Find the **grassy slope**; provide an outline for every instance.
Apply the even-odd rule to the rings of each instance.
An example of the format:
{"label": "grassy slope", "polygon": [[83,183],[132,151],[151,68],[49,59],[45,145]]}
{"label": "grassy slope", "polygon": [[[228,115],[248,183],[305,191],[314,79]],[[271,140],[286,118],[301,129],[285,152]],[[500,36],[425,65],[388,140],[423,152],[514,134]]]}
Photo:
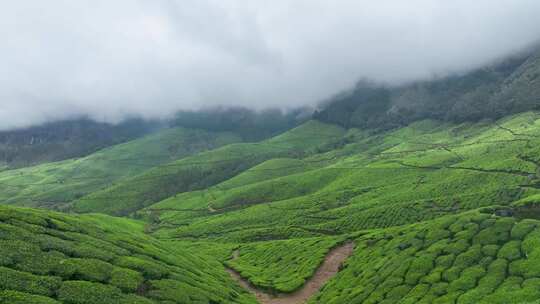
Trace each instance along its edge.
{"label": "grassy slope", "polygon": [[231,281],[221,264],[197,254],[196,250],[184,248],[178,244],[161,243],[143,233],[144,223],[131,220],[98,215],[70,216],[52,212],[12,207],[0,207],[0,303],[61,303],[80,304],[109,303],[113,304],[154,303],[255,303],[254,299],[239,288]]}
{"label": "grassy slope", "polygon": [[338,243],[339,239],[335,238],[308,238],[304,239],[296,239],[279,241],[261,242],[242,245],[238,248],[238,258],[229,260],[225,264],[235,269],[240,273],[242,277],[248,278],[251,283],[257,286],[274,291],[287,293],[294,291],[301,287],[314,273],[327,252]]}
{"label": "grassy slope", "polygon": [[320,236],[347,233],[359,230],[394,226],[430,219],[494,204],[509,204],[523,196],[537,192],[525,184],[534,184],[537,169],[531,157],[538,154],[537,150],[540,132],[540,121],[536,115],[528,113],[501,121],[497,124],[451,125],[428,121],[416,123],[406,128],[376,136],[359,136],[356,142],[337,150],[303,159],[303,163],[320,166],[303,172],[286,175],[291,166],[275,167],[275,177],[266,179],[267,171],[252,169],[250,174],[259,173],[261,177],[243,185],[232,183],[233,188],[214,187],[204,191],[186,193],[151,206],[149,210],[156,219],[157,235],[161,237],[210,238],[232,241],[249,241],[269,239],[283,239],[295,236]]}
{"label": "grassy slope", "polygon": [[75,202],[75,211],[80,212],[100,212],[118,215],[125,215],[182,192],[203,189],[228,179],[268,159],[278,157],[298,157],[311,153],[317,149],[323,149],[325,144],[338,140],[344,132],[342,128],[312,121],[274,138],[257,143],[241,143],[228,145],[221,148],[202,153],[154,168],[140,175],[124,181],[114,186],[84,197]]}
{"label": "grassy slope", "polygon": [[538,245],[540,241],[540,220],[522,220],[493,216],[491,212],[482,213],[474,211],[456,216],[448,216],[437,220],[391,229],[373,231],[357,238],[357,247],[354,256],[348,260],[344,269],[309,303],[456,303],[460,304],[473,303],[530,303],[540,298],[540,253]]}
{"label": "grassy slope", "polygon": [[210,133],[205,131],[176,128],[161,131],[157,133],[137,140],[107,148],[83,158],[45,164],[33,167],[16,170],[5,171],[0,173],[0,201],[9,204],[55,208],[60,208],[70,201],[107,186],[123,178],[136,175],[158,165],[199,152],[241,140],[236,136],[229,133]]}
{"label": "grassy slope", "polygon": [[[540,115],[526,112],[494,123],[452,124],[429,121],[418,122],[404,128],[374,135],[358,130],[345,131],[326,125],[312,122],[276,138],[257,144],[234,144],[156,168],[123,184],[89,196],[99,202],[81,199],[77,206],[81,211],[128,212],[148,206],[136,213],[150,221],[145,230],[160,241],[146,235],[147,241],[175,256],[193,256],[214,266],[207,274],[214,277],[224,275],[217,261],[230,265],[259,287],[288,292],[299,287],[312,273],[330,247],[345,238],[356,239],[357,249],[342,271],[313,299],[312,303],[420,303],[519,303],[539,298],[540,272],[536,270],[540,257],[536,249],[540,233],[539,222],[531,218],[539,218]],[[104,225],[109,218],[92,214],[80,217],[96,225]],[[512,210],[513,217],[496,216],[500,210]],[[136,222],[129,222],[135,234],[143,228]],[[237,260],[228,260],[234,248],[241,254]],[[200,183],[185,183],[188,175]],[[198,303],[191,297],[185,303]],[[153,205],[161,196],[166,199]],[[496,204],[504,207],[486,208]],[[226,289],[239,291],[230,285]]]}
{"label": "grassy slope", "polygon": [[[501,218],[471,210],[484,206],[509,205],[521,198],[519,206],[535,205],[526,212],[515,213],[528,217],[537,213],[537,178],[538,142],[540,138],[540,119],[535,113],[525,113],[493,123],[451,125],[430,121],[419,122],[405,128],[373,136],[352,130],[344,137],[352,137],[352,143],[330,151],[304,157],[300,160],[278,159],[268,161],[206,190],[187,192],[153,205],[142,212],[152,216],[154,236],[167,239],[201,240],[244,243],[237,246],[245,252],[236,260],[226,262],[259,287],[283,291],[297,289],[313,269],[304,265],[318,265],[329,246],[309,244],[313,237],[324,240],[321,244],[331,243],[335,236],[349,237],[357,231],[365,230],[357,240],[361,249],[377,236],[393,233],[401,237],[406,229],[436,229],[441,221],[468,221],[472,217],[481,217],[476,222],[484,230],[476,239],[480,242],[492,242],[488,238],[499,229],[487,223],[508,221],[521,222],[519,218]],[[435,298],[442,303],[453,303],[449,300],[469,292],[475,300],[479,281],[490,269],[484,260],[485,271],[462,266],[446,279],[446,287],[427,292],[426,300]],[[336,278],[321,294],[319,303],[361,303],[366,295],[364,288],[374,272],[369,272],[363,281]],[[417,282],[385,282],[381,280],[371,284],[374,302],[394,303],[413,289],[427,287]],[[384,246],[369,245],[382,256],[379,264],[384,265],[388,260],[399,261],[404,257]],[[507,296],[508,289],[492,290],[497,297],[527,299],[534,286]],[[353,276],[357,277],[366,265],[360,264],[348,267],[341,275],[354,268]],[[222,259],[235,245],[222,245],[229,249],[211,252]],[[364,258],[357,252],[351,261],[358,259],[371,263],[375,257]],[[410,256],[410,263],[422,263],[421,255]],[[475,271],[476,278],[474,285],[467,276]],[[448,243],[456,241],[452,233],[447,235]],[[398,228],[393,227],[420,222],[424,223]],[[505,246],[506,240],[497,240],[498,246]],[[455,283],[461,277],[468,282]],[[464,283],[465,287],[448,287]],[[511,278],[513,274],[507,273],[504,278]],[[537,278],[522,276],[522,280]],[[288,241],[273,241],[293,238]],[[401,248],[410,246],[397,244]]]}

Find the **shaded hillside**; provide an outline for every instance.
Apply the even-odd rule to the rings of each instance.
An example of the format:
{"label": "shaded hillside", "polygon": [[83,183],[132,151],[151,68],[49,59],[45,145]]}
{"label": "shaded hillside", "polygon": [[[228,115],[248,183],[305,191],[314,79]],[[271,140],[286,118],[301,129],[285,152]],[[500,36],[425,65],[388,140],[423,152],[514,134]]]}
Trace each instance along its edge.
{"label": "shaded hillside", "polygon": [[25,168],[0,172],[0,198],[4,204],[12,204],[45,207],[55,209],[65,209],[74,200],[82,197],[87,194],[109,186],[122,179],[137,175],[161,164],[168,163],[187,156],[235,142],[241,141],[240,137],[228,132],[211,132],[181,128],[169,128],[139,139],[104,149],[82,158],[72,159]]}
{"label": "shaded hillside", "polygon": [[142,136],[156,129],[159,125],[154,122],[148,122],[141,120],[129,120],[117,125],[96,122],[86,119],[54,122],[39,126],[0,132],[0,165],[4,164],[9,167],[20,167],[84,156],[106,147],[131,140]]}
{"label": "shaded hillside", "polygon": [[183,193],[148,207],[144,213],[153,218],[155,234],[162,238],[208,239],[239,242],[339,235],[360,230],[396,226],[418,222],[494,204],[505,205],[537,192],[540,134],[540,117],[533,113],[526,113],[492,123],[454,124],[432,121],[421,121],[400,129],[371,135],[352,130],[346,136],[350,142],[339,148],[304,157],[295,162],[281,160],[275,163],[268,161],[229,180],[203,190]]}
{"label": "shaded hillside", "polygon": [[291,110],[285,112],[278,109],[268,109],[260,111],[256,111],[240,107],[230,107],[228,108],[214,108],[196,111],[181,111],[176,114],[171,124],[177,126],[188,128],[202,129],[215,132],[221,132],[225,131],[237,133],[246,141],[258,141],[279,134],[295,127],[308,119],[313,112],[307,108],[302,108]]}
{"label": "shaded hillside", "polygon": [[280,157],[301,157],[305,155],[314,153],[319,148],[324,148],[324,145],[338,140],[344,132],[342,128],[313,121],[310,121],[279,136],[258,143],[241,143],[233,144],[185,158],[153,168],[145,173],[123,181],[113,186],[78,199],[74,203],[74,212],[101,212],[116,215],[125,215],[134,212],[167,198],[186,191],[201,190],[228,179],[268,159]]}
{"label": "shaded hillside", "polygon": [[[7,280],[1,280],[0,301],[11,303],[167,303],[255,303],[255,299],[229,278],[224,265],[259,289],[271,293],[303,290],[332,248],[340,244],[355,244],[356,249],[337,274],[322,289],[317,287],[310,303],[458,303],[522,303],[538,297],[540,274],[536,269],[540,259],[537,248],[540,210],[540,114],[527,112],[492,121],[454,123],[435,120],[421,120],[400,128],[376,132],[352,128],[347,130],[334,125],[311,121],[278,136],[256,143],[234,143],[157,165],[139,175],[119,180],[115,186],[95,191],[74,201],[71,211],[134,215],[139,221],[96,214],[64,215],[48,211],[2,207],[0,211],[1,269]],[[224,133],[216,137],[199,130],[172,129],[160,139],[155,135],[107,149],[87,158],[92,159],[110,151],[141,158],[141,147],[164,149],[159,142],[190,138],[189,142],[209,136],[222,143]],[[62,162],[38,166],[41,179],[62,170]],[[61,193],[68,193],[75,184],[67,184]],[[115,169],[113,159],[105,165]]]}
{"label": "shaded hillside", "polygon": [[322,121],[338,124],[347,127],[354,127],[376,129],[388,129],[406,125],[417,120],[428,119],[435,119],[455,122],[472,121],[478,121],[482,119],[497,119],[510,114],[539,109],[540,105],[540,51],[526,55],[518,55],[487,67],[475,70],[462,75],[454,75],[430,81],[417,82],[399,87],[387,87],[367,82],[361,82],[351,91],[340,95],[328,101],[314,117]]}

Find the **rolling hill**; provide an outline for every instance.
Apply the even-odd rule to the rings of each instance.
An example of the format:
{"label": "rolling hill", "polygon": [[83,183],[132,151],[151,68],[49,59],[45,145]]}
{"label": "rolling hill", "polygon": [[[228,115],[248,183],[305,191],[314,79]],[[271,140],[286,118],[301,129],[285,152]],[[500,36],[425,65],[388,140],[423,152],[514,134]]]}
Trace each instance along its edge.
{"label": "rolling hill", "polygon": [[[0,207],[0,303],[195,303],[199,304],[260,303],[315,304],[412,303],[536,303],[540,297],[540,115],[534,111],[538,105],[538,54],[513,58],[471,73],[397,88],[361,86],[315,114],[313,119],[275,135],[272,129],[259,138],[252,130],[237,130],[254,124],[248,119],[236,124],[221,116],[229,131],[173,127],[78,158],[0,172],[0,201],[6,206]],[[183,113],[191,118],[209,114]],[[475,111],[480,102],[486,111]],[[195,127],[197,118],[185,123]]]}
{"label": "rolling hill", "polygon": [[106,148],[85,157],[44,164],[32,167],[0,172],[0,198],[4,204],[45,207],[55,209],[63,209],[69,206],[71,201],[92,192],[108,186],[122,179],[140,174],[158,165],[170,162],[183,157],[231,143],[241,141],[239,137],[231,133],[225,132],[210,132],[199,130],[180,128],[169,128],[136,140]]}

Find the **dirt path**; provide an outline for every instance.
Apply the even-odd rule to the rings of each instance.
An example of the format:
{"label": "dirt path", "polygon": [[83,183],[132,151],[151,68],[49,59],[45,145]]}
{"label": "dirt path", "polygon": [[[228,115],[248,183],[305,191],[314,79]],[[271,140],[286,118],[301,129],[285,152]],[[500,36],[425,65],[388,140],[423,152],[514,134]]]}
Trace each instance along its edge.
{"label": "dirt path", "polygon": [[[347,258],[353,254],[354,244],[351,242],[331,250],[326,256],[323,263],[316,272],[312,278],[308,279],[303,287],[294,293],[288,294],[281,294],[275,295],[269,294],[259,289],[251,284],[245,279],[240,276],[239,273],[232,269],[227,269],[231,276],[243,287],[253,293],[261,304],[303,304],[315,294],[319,291],[322,286],[338,272],[340,267]],[[240,252],[236,251],[233,254],[233,259],[238,258]]]}

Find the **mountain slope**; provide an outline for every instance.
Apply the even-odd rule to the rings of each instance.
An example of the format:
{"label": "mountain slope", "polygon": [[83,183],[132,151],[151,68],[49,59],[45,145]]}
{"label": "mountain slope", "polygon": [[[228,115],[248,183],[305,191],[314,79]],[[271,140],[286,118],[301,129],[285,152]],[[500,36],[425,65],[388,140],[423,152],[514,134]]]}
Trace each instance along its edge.
{"label": "mountain slope", "polygon": [[241,141],[239,137],[231,133],[219,133],[180,128],[163,129],[154,134],[129,142],[104,149],[83,158],[66,160],[61,162],[49,163],[33,167],[0,172],[0,200],[5,204],[12,204],[53,208],[65,208],[73,200],[94,191],[98,190],[124,178],[139,174],[158,165],[206,150],[211,149],[234,142]]}
{"label": "mountain slope", "polygon": [[540,222],[536,220],[522,220],[495,216],[490,209],[481,212],[475,211],[455,216],[444,217],[438,220],[393,229],[379,230],[367,233],[356,239],[357,247],[354,255],[349,259],[344,268],[310,303],[455,303],[459,304],[478,303],[532,303],[540,299],[540,272],[538,268],[540,258],[538,244],[540,240]]}
{"label": "mountain slope", "polygon": [[11,168],[24,167],[54,161],[59,161],[71,158],[83,157],[106,147],[138,138],[148,134],[160,128],[160,124],[155,122],[149,122],[137,119],[128,120],[117,125],[95,122],[88,119],[78,119],[63,121],[53,122],[38,126],[14,130],[0,131],[0,167],[2,163]]}
{"label": "mountain slope", "polygon": [[126,215],[164,199],[182,192],[203,189],[228,179],[270,158],[283,157],[300,157],[306,154],[313,153],[317,149],[323,149],[324,145],[340,140],[344,130],[336,126],[311,121],[283,134],[258,143],[241,143],[228,145],[221,148],[205,152],[156,167],[143,174],[131,178],[111,187],[78,199],[74,204],[76,212],[101,212],[116,215]]}
{"label": "mountain slope", "polygon": [[430,121],[418,122],[407,127],[382,134],[368,135],[352,131],[347,137],[351,142],[343,147],[297,160],[299,172],[288,161],[282,166],[255,167],[232,179],[200,191],[186,192],[153,205],[138,214],[149,216],[155,224],[151,228],[157,236],[165,238],[205,238],[238,242],[345,234],[364,229],[381,228],[412,223],[495,204],[508,205],[517,200],[537,193],[539,143],[540,139],[540,116],[534,113],[526,113],[501,120],[495,123],[453,124]]}
{"label": "mountain slope", "polygon": [[338,124],[347,127],[383,129],[383,130],[405,126],[413,122],[426,119],[434,119],[455,122],[471,121],[476,122],[482,119],[498,119],[508,115],[538,109],[540,84],[540,50],[536,49],[463,74],[458,74],[426,81],[420,81],[395,87],[390,87],[362,81],[351,91],[339,95],[329,100],[320,111],[315,114],[315,118],[325,122]]}
{"label": "mountain slope", "polygon": [[[90,174],[101,160],[110,174],[123,174],[112,187],[91,189],[72,203],[70,211],[90,214],[69,215],[40,210],[0,207],[0,270],[0,301],[11,303],[231,303],[256,303],[255,298],[235,283],[224,269],[240,275],[256,289],[271,293],[288,293],[301,290],[336,246],[353,243],[356,249],[334,277],[311,298],[309,303],[339,304],[384,303],[527,303],[540,298],[540,252],[540,113],[528,112],[493,120],[467,122],[427,119],[389,130],[344,128],[317,121],[310,121],[278,136],[256,143],[227,143],[241,139],[229,133],[216,134],[193,130],[177,129],[108,149],[87,157],[83,172]],[[44,186],[46,180],[66,166],[63,162],[1,173],[6,181],[19,182],[29,177],[11,174],[37,168]],[[141,171],[119,171],[122,157],[137,170],[135,164],[145,165]],[[57,190],[59,194],[76,189],[77,184],[73,182]],[[131,216],[137,219],[116,218],[91,212]],[[177,144],[177,154],[171,153],[171,143],[192,143],[192,146]],[[30,186],[35,195],[51,195]],[[6,199],[18,192],[4,194]],[[287,294],[283,300],[295,298]]]}
{"label": "mountain slope", "polygon": [[75,304],[98,303],[124,304],[141,303],[255,303],[254,299],[239,288],[229,278],[222,265],[213,260],[198,256],[179,246],[159,242],[143,234],[144,223],[99,215],[71,216],[45,211],[0,206],[0,303],[66,303]]}

